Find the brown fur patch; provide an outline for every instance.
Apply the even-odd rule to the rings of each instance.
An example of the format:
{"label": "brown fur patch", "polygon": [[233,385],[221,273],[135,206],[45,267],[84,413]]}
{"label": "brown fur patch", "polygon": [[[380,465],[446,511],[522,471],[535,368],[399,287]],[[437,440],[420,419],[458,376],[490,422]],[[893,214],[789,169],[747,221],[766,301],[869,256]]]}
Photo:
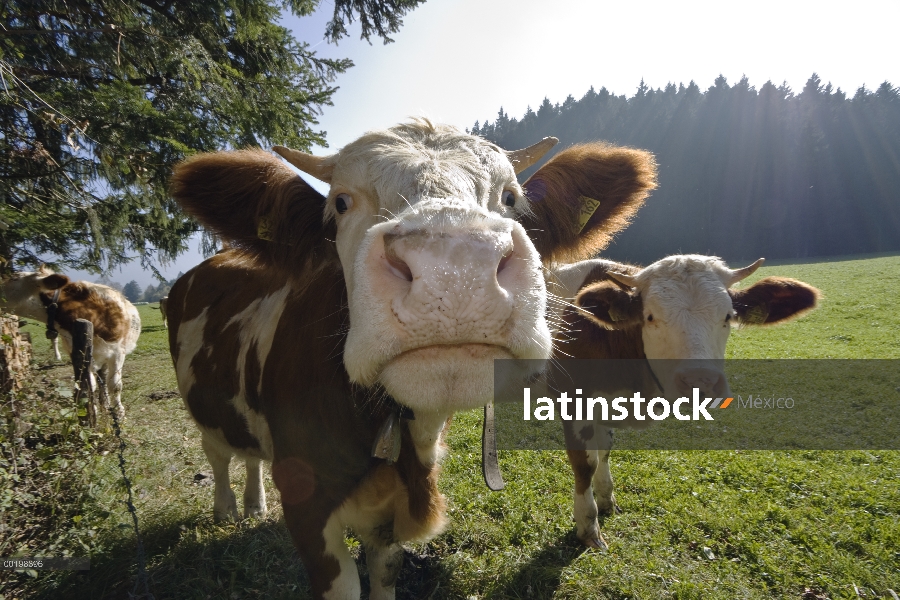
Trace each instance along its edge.
{"label": "brown fur patch", "polygon": [[798,317],[815,308],[821,295],[819,290],[801,281],[780,277],[767,277],[757,282],[748,288],[728,291],[732,299],[732,303],[740,321],[747,324],[764,325],[779,323]]}
{"label": "brown fur patch", "polygon": [[340,565],[337,559],[325,553],[325,540],[322,532],[333,507],[322,497],[313,496],[310,501],[295,504],[289,503],[282,503],[285,522],[309,577],[312,598],[323,598],[325,593],[340,574]]}
{"label": "brown fur patch", "polygon": [[272,477],[281,495],[282,504],[300,504],[309,499],[315,493],[315,472],[312,466],[297,457],[288,457],[272,465]]}
{"label": "brown fur patch", "polygon": [[[114,342],[124,339],[131,324],[118,304],[109,302],[99,295],[91,284],[86,282],[65,283],[60,288],[60,295],[58,300],[55,321],[60,328],[70,332],[76,319],[86,319],[93,324],[95,336],[107,342]],[[52,303],[53,292],[42,292],[39,298],[46,308]],[[60,278],[50,283],[54,284],[59,283],[62,279],[69,281],[65,275],[51,275],[44,280],[55,277]]]}
{"label": "brown fur patch", "polygon": [[588,462],[588,453],[584,450],[570,450],[567,450],[568,459],[574,473],[575,481],[575,490],[577,494],[582,494],[592,485],[592,478],[596,470],[596,465],[593,465]]}
{"label": "brown fur patch", "polygon": [[429,530],[437,528],[443,523],[446,506],[445,498],[438,490],[437,483],[440,472],[440,466],[436,464],[429,466],[423,465],[418,458],[415,450],[415,446],[407,427],[403,427],[402,433],[401,454],[398,460],[397,467],[401,479],[408,489],[410,516],[416,521],[422,524],[424,530]]}
{"label": "brown fur patch", "polygon": [[[336,234],[334,222],[323,224],[325,197],[318,193],[279,159],[261,149],[195,155],[177,166],[171,181],[171,194],[187,212],[228,241],[232,247],[241,249],[270,265],[294,270],[308,261],[322,261]],[[268,239],[260,239],[259,234],[261,221],[268,227]]]}
{"label": "brown fur patch", "polygon": [[[653,155],[646,151],[609,145],[600,142],[573,146],[559,153],[528,179],[524,186],[533,215],[524,217],[522,221],[544,262],[573,262],[593,257],[610,243],[615,234],[627,226],[648,195],[657,185],[656,164]],[[580,233],[577,228],[582,196],[600,201],[600,205]]]}

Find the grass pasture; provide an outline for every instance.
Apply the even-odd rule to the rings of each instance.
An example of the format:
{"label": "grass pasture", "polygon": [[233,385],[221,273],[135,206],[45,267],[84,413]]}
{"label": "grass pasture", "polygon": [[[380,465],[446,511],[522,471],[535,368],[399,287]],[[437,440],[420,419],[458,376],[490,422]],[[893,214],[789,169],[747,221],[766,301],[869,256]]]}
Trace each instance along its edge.
{"label": "grass pasture", "polygon": [[[496,494],[485,487],[480,474],[480,411],[460,414],[453,423],[441,483],[450,505],[448,530],[429,544],[409,546],[398,588],[398,598],[595,599],[891,599],[900,594],[900,451],[727,451],[707,452],[625,451],[612,454],[620,513],[601,521],[609,553],[583,549],[575,538],[571,507],[572,476],[563,452],[501,452],[500,463],[508,488]],[[128,415],[124,456],[145,547],[149,588],[155,598],[307,598],[306,578],[282,521],[277,490],[268,478],[269,517],[221,526],[212,521],[212,488],[204,476],[209,470],[195,430],[178,395],[158,310],[152,305],[139,307],[144,327],[137,351],[126,361],[124,401]],[[31,325],[36,351],[36,387],[18,400],[22,424],[3,430],[0,556],[92,556],[89,572],[0,572],[1,598],[125,598],[135,591],[136,545],[112,434],[83,435],[66,404],[71,368],[54,365],[40,327]],[[745,358],[900,358],[900,318],[895,299],[900,288],[900,255],[868,259],[763,267],[746,285],[769,274],[795,277],[818,287],[825,293],[820,309],[801,320],[776,328],[734,330],[727,356]],[[18,437],[18,481],[13,481],[9,447]],[[231,470],[238,499],[245,473],[241,464]]]}

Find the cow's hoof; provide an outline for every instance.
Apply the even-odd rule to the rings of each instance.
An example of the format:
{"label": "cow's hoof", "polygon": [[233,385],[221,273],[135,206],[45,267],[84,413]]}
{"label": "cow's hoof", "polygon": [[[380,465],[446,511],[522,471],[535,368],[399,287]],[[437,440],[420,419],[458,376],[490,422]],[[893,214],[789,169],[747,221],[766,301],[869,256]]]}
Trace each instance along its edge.
{"label": "cow's hoof", "polygon": [[265,517],[267,513],[266,507],[253,506],[251,507],[245,507],[244,518],[256,518],[261,519]]}
{"label": "cow's hoof", "polygon": [[217,523],[228,522],[237,522],[241,520],[236,504],[236,500],[232,491],[228,489],[225,494],[214,502],[214,519]]}
{"label": "cow's hoof", "polygon": [[217,523],[232,523],[237,522],[241,520],[239,514],[236,509],[232,511],[222,512],[214,511],[214,521]]}
{"label": "cow's hoof", "polygon": [[614,496],[607,499],[602,498],[597,500],[598,513],[605,515],[621,514],[622,511],[617,504],[614,497]]}
{"label": "cow's hoof", "polygon": [[608,545],[602,536],[603,535],[598,534],[597,537],[584,540],[582,540],[585,545],[590,548],[594,548],[599,550],[604,553],[608,551]]}

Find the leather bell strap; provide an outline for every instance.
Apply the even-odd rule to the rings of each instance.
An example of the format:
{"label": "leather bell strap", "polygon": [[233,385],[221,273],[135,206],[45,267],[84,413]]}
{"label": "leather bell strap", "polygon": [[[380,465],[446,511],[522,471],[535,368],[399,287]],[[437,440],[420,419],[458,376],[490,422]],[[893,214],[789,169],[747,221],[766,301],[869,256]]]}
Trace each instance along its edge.
{"label": "leather bell strap", "polygon": [[499,491],[505,489],[505,483],[502,477],[499,467],[496,443],[496,433],[494,421],[494,406],[492,402],[484,406],[484,419],[482,441],[482,470],[485,482],[488,488],[493,491]]}
{"label": "leather bell strap", "polygon": [[58,308],[58,301],[61,293],[61,289],[57,288],[54,293],[51,303],[47,307],[47,314],[48,316],[46,326],[47,327],[46,334],[46,338],[52,340],[57,338],[59,334],[55,327],[56,312]]}

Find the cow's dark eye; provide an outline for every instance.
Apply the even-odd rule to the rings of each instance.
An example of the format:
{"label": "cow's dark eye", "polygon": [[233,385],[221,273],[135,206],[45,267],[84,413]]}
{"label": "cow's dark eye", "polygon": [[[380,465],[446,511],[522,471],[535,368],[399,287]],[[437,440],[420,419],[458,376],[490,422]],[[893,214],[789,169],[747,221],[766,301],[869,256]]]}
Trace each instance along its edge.
{"label": "cow's dark eye", "polygon": [[339,214],[343,214],[352,207],[353,202],[351,197],[347,194],[338,194],[335,199],[335,208]]}
{"label": "cow's dark eye", "polygon": [[514,207],[516,202],[516,198],[514,192],[506,190],[502,193],[501,198],[503,204],[510,207]]}
{"label": "cow's dark eye", "polygon": [[651,314],[650,313],[647,317],[647,321],[652,322],[653,320],[653,315]]}
{"label": "cow's dark eye", "polygon": [[732,316],[731,314],[727,314],[725,318],[725,325],[727,326],[730,322],[732,318]]}

